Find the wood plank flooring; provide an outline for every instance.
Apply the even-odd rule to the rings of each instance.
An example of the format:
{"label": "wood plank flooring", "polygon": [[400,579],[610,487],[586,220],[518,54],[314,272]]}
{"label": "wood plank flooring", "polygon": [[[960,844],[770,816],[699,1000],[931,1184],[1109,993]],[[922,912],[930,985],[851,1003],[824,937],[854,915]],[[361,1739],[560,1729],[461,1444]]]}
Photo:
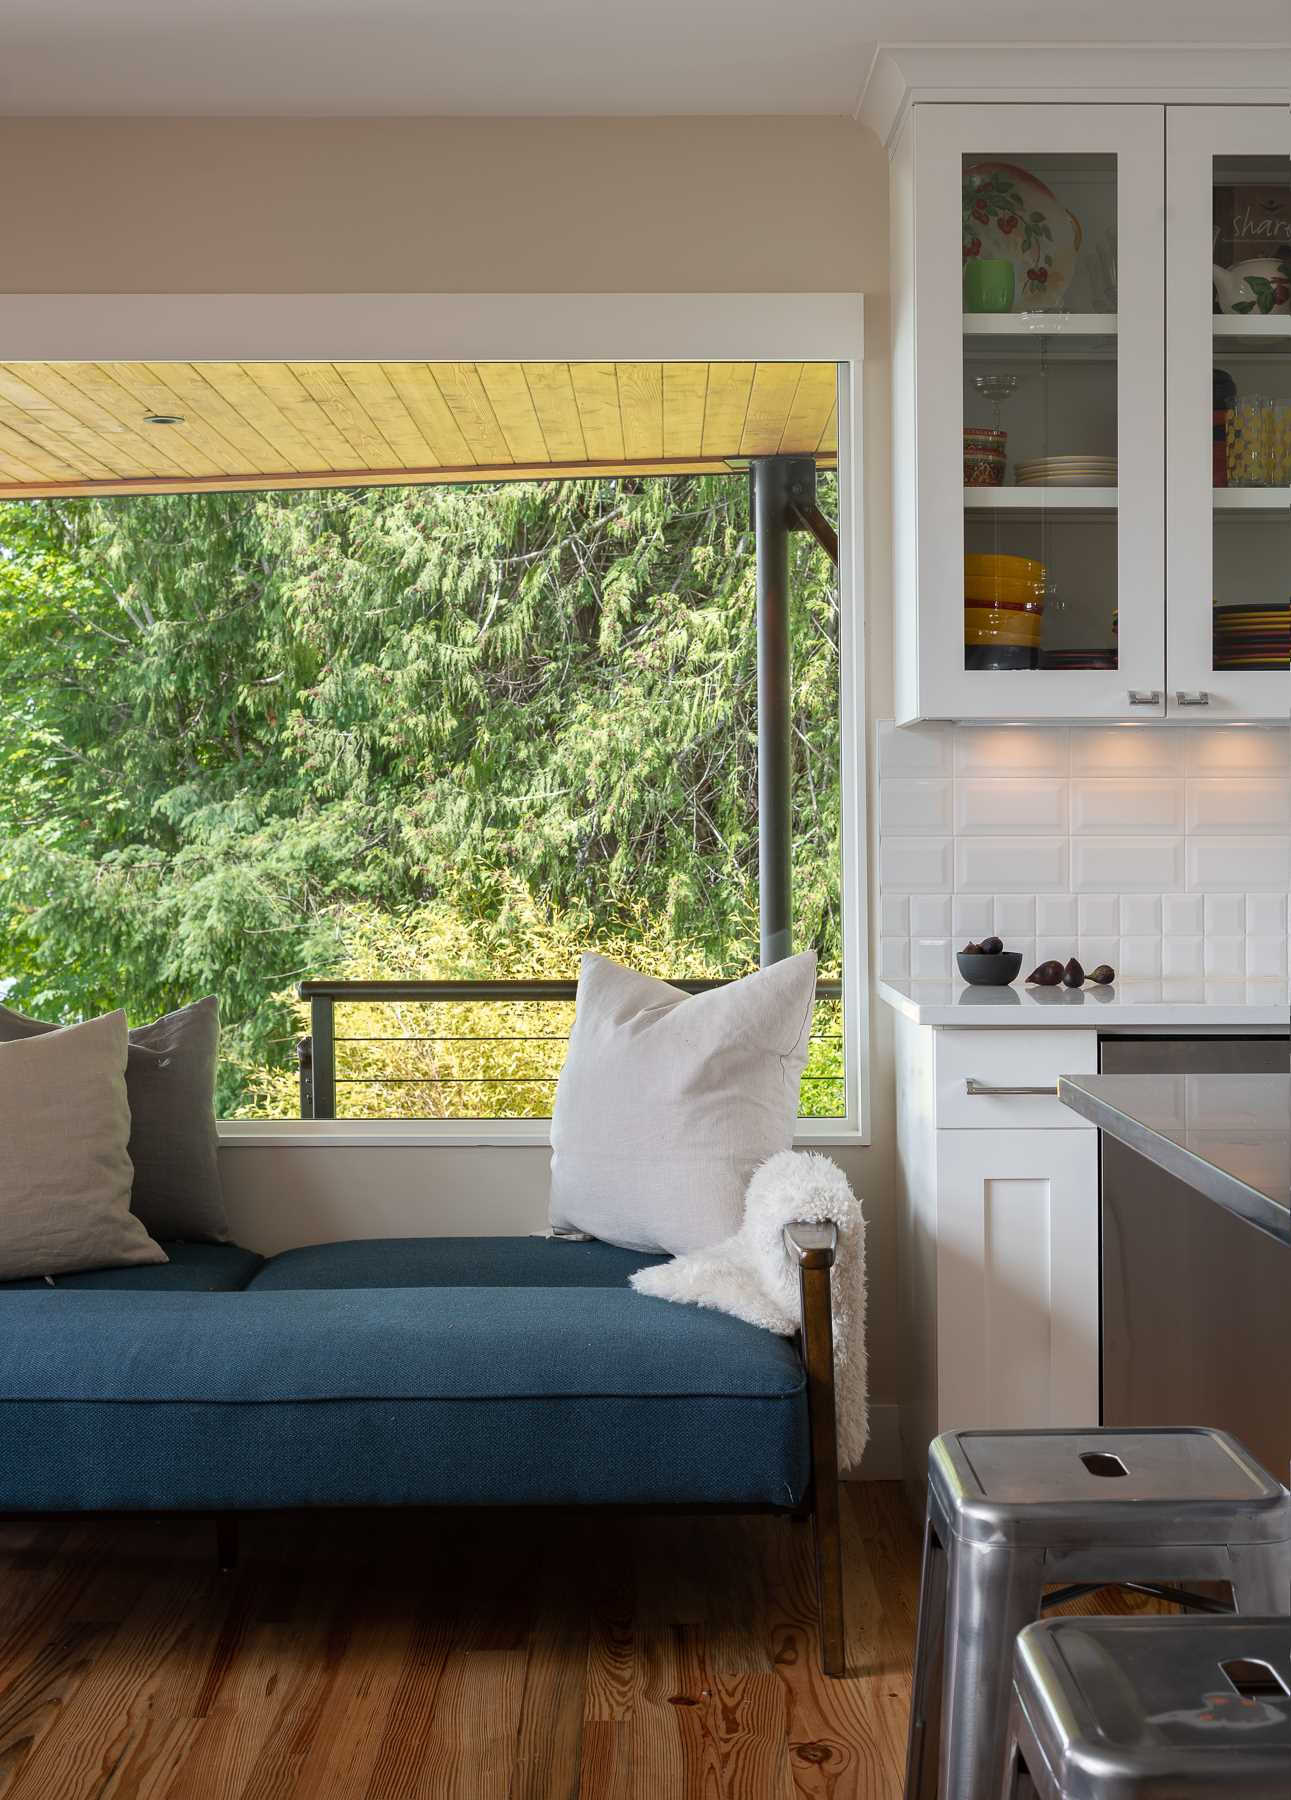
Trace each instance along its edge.
{"label": "wood plank flooring", "polygon": [[895,1800],[900,1796],[918,1578],[918,1533],[895,1483],[844,1486],[850,1678],[831,1682],[818,1672],[810,1527],[771,1517],[636,1518],[592,1513],[341,1514],[243,1520],[241,1567],[224,1577],[214,1571],[214,1526],[207,1521],[0,1523],[0,1800],[595,1800]]}

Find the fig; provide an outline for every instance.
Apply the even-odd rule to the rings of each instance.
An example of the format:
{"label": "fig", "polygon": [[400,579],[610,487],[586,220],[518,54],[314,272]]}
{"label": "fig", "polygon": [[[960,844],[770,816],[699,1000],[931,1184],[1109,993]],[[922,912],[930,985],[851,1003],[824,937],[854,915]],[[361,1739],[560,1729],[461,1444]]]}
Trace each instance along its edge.
{"label": "fig", "polygon": [[963,948],[960,954],[967,955],[979,955],[983,954],[983,946],[970,940]]}
{"label": "fig", "polygon": [[1061,980],[1064,986],[1074,989],[1082,986],[1085,979],[1085,973],[1078,960],[1073,957],[1068,962],[1062,972]]}
{"label": "fig", "polygon": [[981,945],[982,953],[990,955],[997,955],[1001,953],[1004,947],[1001,938],[993,935],[983,938]]}
{"label": "fig", "polygon": [[1057,960],[1049,960],[1042,963],[1026,978],[1027,983],[1047,987],[1055,987],[1060,983],[1063,973],[1062,965]]}
{"label": "fig", "polygon": [[1115,971],[1110,965],[1101,964],[1090,973],[1089,979],[1093,982],[1100,985],[1107,985],[1113,983],[1115,976]]}

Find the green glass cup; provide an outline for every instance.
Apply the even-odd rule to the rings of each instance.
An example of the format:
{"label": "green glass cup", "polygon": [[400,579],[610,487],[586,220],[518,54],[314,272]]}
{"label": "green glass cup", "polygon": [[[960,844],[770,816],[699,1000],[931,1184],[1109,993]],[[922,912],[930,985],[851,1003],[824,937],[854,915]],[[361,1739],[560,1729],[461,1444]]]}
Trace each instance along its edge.
{"label": "green glass cup", "polygon": [[1008,313],[1012,308],[1015,290],[1015,274],[1012,262],[1006,259],[972,257],[965,262],[963,273],[963,299],[964,311],[972,313]]}

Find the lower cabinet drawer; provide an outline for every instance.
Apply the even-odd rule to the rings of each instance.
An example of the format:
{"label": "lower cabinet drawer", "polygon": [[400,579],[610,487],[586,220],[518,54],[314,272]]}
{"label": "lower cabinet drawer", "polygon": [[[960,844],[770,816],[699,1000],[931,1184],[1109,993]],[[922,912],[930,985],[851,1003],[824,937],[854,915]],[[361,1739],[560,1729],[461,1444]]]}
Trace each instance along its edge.
{"label": "lower cabinet drawer", "polygon": [[1047,1029],[1038,1031],[940,1028],[935,1033],[935,1093],[936,1123],[939,1128],[974,1129],[1095,1129],[1055,1097],[1059,1074],[1093,1074],[1099,1068],[1096,1030]]}

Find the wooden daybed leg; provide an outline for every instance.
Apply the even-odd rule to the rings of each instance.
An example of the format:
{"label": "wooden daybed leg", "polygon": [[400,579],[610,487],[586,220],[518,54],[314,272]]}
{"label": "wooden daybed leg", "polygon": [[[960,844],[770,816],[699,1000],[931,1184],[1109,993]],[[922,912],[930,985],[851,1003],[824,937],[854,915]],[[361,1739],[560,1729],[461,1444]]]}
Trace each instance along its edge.
{"label": "wooden daybed leg", "polygon": [[230,1512],[222,1512],[215,1515],[217,1566],[219,1573],[230,1573],[237,1568],[239,1557],[239,1524],[237,1514]]}
{"label": "wooden daybed leg", "polygon": [[838,1237],[836,1225],[797,1222],[786,1227],[784,1237],[787,1250],[799,1267],[803,1357],[807,1381],[811,1454],[811,1478],[822,1667],[827,1676],[842,1677],[846,1672],[840,1504],[835,1409],[833,1340],[830,1272],[836,1257]]}

